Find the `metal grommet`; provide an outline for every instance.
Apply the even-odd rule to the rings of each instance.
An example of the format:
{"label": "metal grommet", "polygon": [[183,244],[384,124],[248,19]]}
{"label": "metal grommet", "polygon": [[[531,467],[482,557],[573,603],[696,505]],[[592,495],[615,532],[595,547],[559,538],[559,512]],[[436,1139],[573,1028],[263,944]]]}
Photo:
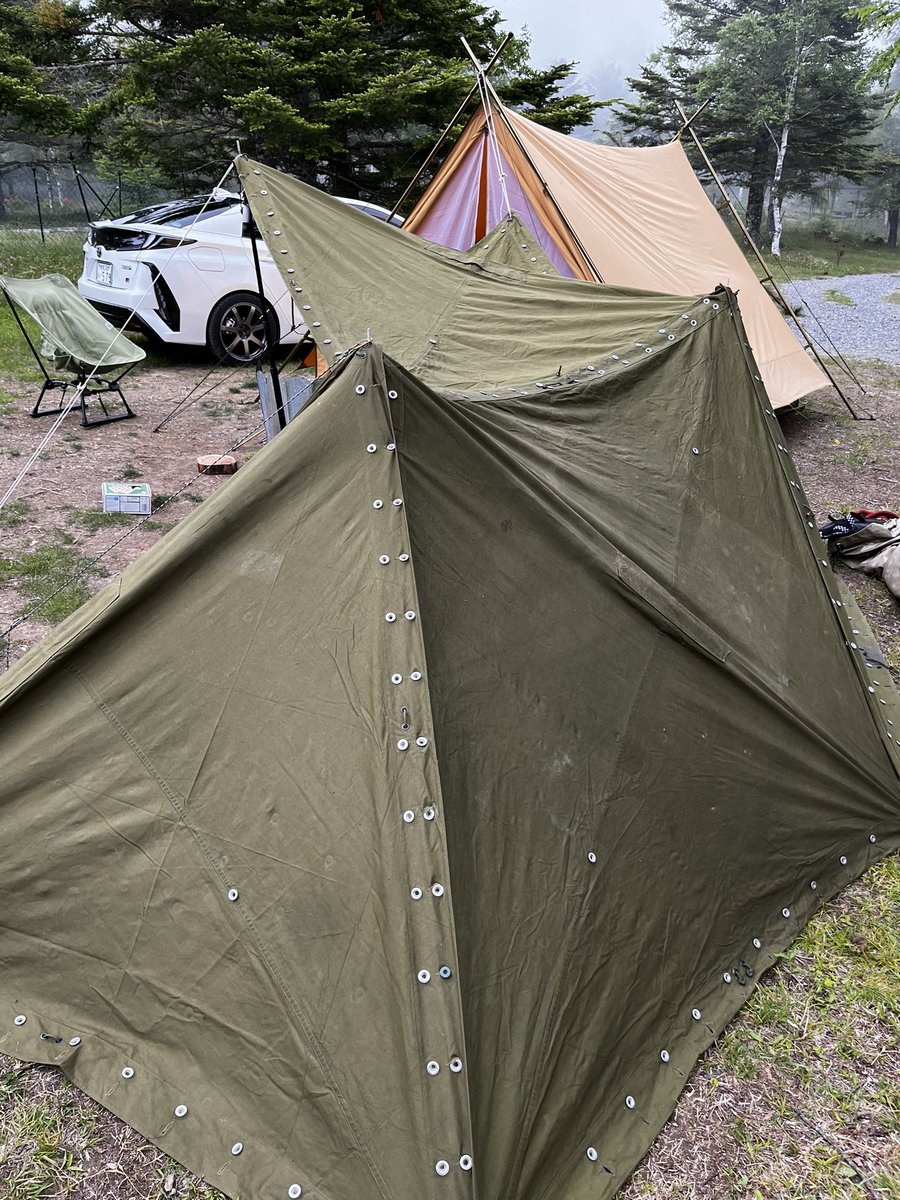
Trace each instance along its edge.
{"label": "metal grommet", "polygon": [[663,1063],[668,1063],[670,1060],[670,1056],[669,1052],[665,1049],[660,1051],[659,1057]]}
{"label": "metal grommet", "polygon": [[392,612],[387,612],[384,619],[389,623],[392,623],[396,621],[396,614]]}
{"label": "metal grommet", "polygon": [[403,821],[408,824],[413,822],[415,818],[415,814],[413,810],[405,810],[403,814]]}
{"label": "metal grommet", "polygon": [[230,902],[236,902],[239,898],[239,891],[235,888],[230,888],[227,893],[227,897]]}
{"label": "metal grommet", "polygon": [[812,880],[809,885],[811,890],[817,890],[817,881],[813,880]]}
{"label": "metal grommet", "polygon": [[134,1068],[127,1066],[122,1069],[121,1074],[124,1079],[129,1079],[133,1078],[135,1073]]}
{"label": "metal grommet", "polygon": [[761,949],[762,945],[761,940],[755,937],[752,941],[753,946],[758,950]]}
{"label": "metal grommet", "polygon": [[398,392],[395,390],[388,390],[388,399],[394,400],[398,398]]}
{"label": "metal grommet", "polygon": [[869,837],[869,842],[873,844],[877,841],[876,835],[874,834],[870,834]]}
{"label": "metal grommet", "polygon": [[375,453],[377,450],[377,446],[373,443],[369,443],[366,448],[368,453]]}
{"label": "metal grommet", "polygon": [[398,557],[398,561],[406,563],[405,562],[409,561],[410,555],[407,553],[401,553]]}
{"label": "metal grommet", "polygon": [[422,677],[422,673],[419,671],[413,671],[410,675],[410,679],[415,682],[419,681]]}
{"label": "metal grommet", "polygon": [[400,751],[404,751],[408,749],[409,745],[409,741],[404,738],[397,740],[397,749]]}
{"label": "metal grommet", "polygon": [[450,1168],[449,1163],[445,1160],[439,1160],[435,1165],[435,1171],[438,1176],[446,1176],[449,1172]]}
{"label": "metal grommet", "polygon": [[699,1021],[701,1019],[702,1015],[701,1011],[695,1007],[692,1011],[692,1017],[695,1021]]}
{"label": "metal grommet", "polygon": [[385,449],[389,452],[394,452],[396,449],[396,443],[391,442],[386,445]]}
{"label": "metal grommet", "polygon": [[462,1170],[468,1171],[472,1169],[473,1164],[473,1160],[471,1156],[466,1153],[459,1158],[459,1165]]}
{"label": "metal grommet", "polygon": [[447,980],[452,977],[452,971],[450,967],[446,965],[442,965],[439,969],[439,975],[442,979]]}
{"label": "metal grommet", "polygon": [[598,1159],[598,1153],[595,1147],[589,1146],[586,1150],[586,1157],[592,1162],[596,1162]]}
{"label": "metal grommet", "polygon": [[305,304],[302,306],[304,311],[310,311],[311,307],[309,304]]}
{"label": "metal grommet", "polygon": [[393,506],[398,508],[402,506],[403,502],[402,498],[395,498],[392,502]]}
{"label": "metal grommet", "polygon": [[387,554],[383,554],[379,556],[379,563],[382,565],[388,565],[390,562],[390,558]]}
{"label": "metal grommet", "polygon": [[690,323],[692,327],[696,327],[697,326],[697,322],[695,319],[691,319]]}
{"label": "metal grommet", "polygon": [[431,976],[429,970],[423,969],[417,973],[417,979],[420,984],[427,984],[430,980]]}
{"label": "metal grommet", "polygon": [[426,1070],[429,1075],[436,1076],[440,1071],[440,1064],[435,1060],[429,1060],[426,1064]]}
{"label": "metal grommet", "polygon": [[14,1019],[14,1026],[22,1026],[26,1023],[27,1019],[26,1015],[17,1015]]}
{"label": "metal grommet", "polygon": [[694,447],[693,446],[692,451],[693,455],[698,455],[700,451],[699,450],[698,448]]}
{"label": "metal grommet", "polygon": [[81,1042],[81,1037],[74,1037],[70,1039],[68,1044],[72,1047],[77,1047]]}
{"label": "metal grommet", "polygon": [[842,855],[839,860],[841,864],[842,865],[846,866],[848,864],[848,860],[847,856],[843,855]]}
{"label": "metal grommet", "polygon": [[[292,268],[287,268],[287,274],[291,274],[295,273],[295,268],[291,267]],[[321,323],[317,322],[314,324],[318,325]]]}
{"label": "metal grommet", "polygon": [[261,170],[258,168],[254,168],[252,173],[259,175],[261,174]]}
{"label": "metal grommet", "polygon": [[293,1184],[288,1189],[287,1196],[292,1200],[299,1200],[302,1194],[302,1187],[298,1184]]}
{"label": "metal grommet", "polygon": [[445,890],[442,884],[438,883],[432,884],[431,891],[432,894],[435,898],[439,898],[443,896]]}
{"label": "metal grommet", "polygon": [[417,747],[423,748],[428,745],[428,737],[420,736],[415,739]]}
{"label": "metal grommet", "polygon": [[726,984],[730,984],[732,981],[732,977],[731,973],[727,971],[723,973],[723,979]]}
{"label": "metal grommet", "polygon": [[381,509],[383,506],[383,501],[379,499],[373,502],[373,508],[377,509]]}
{"label": "metal grommet", "polygon": [[710,299],[706,297],[704,297],[702,302],[707,305],[710,304]]}
{"label": "metal grommet", "polygon": [[361,395],[365,393],[365,386],[361,384],[355,386],[355,391],[357,395]]}
{"label": "metal grommet", "polygon": [[412,621],[416,619],[416,614],[414,610],[407,610],[404,614],[405,620]]}
{"label": "metal grommet", "polygon": [[790,917],[791,913],[790,908],[786,907],[782,909],[782,915],[785,919]]}
{"label": "metal grommet", "polygon": [[241,1154],[243,1150],[243,1142],[235,1142],[231,1148],[231,1153],[233,1156],[237,1156]]}
{"label": "metal grommet", "polygon": [[597,859],[596,852],[590,851],[587,855],[588,861],[593,864],[596,863]]}
{"label": "metal grommet", "polygon": [[423,810],[423,817],[426,821],[430,821],[434,820],[436,814],[434,808],[429,806]]}
{"label": "metal grommet", "polygon": [[634,1097],[629,1095],[625,1099],[625,1103],[626,1107],[630,1109],[634,1109],[636,1103]]}
{"label": "metal grommet", "polygon": [[676,340],[675,339],[675,335],[671,334],[667,334],[667,340],[672,341]]}
{"label": "metal grommet", "polygon": [[397,673],[391,675],[391,683],[395,685],[402,683],[403,678],[401,674]]}
{"label": "metal grommet", "polygon": [[463,1062],[459,1057],[455,1057],[450,1060],[449,1065],[451,1072],[456,1073],[460,1073],[463,1068]]}
{"label": "metal grommet", "polygon": [[410,895],[413,901],[417,901],[421,899],[423,895],[423,891],[421,887],[415,886],[410,890]]}
{"label": "metal grommet", "polygon": [[720,310],[720,306],[718,303],[714,303],[712,308],[716,311]]}
{"label": "metal grommet", "polygon": [[261,188],[260,193],[261,196],[268,195],[268,190],[266,189],[262,189]]}
{"label": "metal grommet", "polygon": [[188,1113],[188,1105],[180,1104],[175,1107],[174,1112],[174,1116],[178,1118],[184,1118]]}

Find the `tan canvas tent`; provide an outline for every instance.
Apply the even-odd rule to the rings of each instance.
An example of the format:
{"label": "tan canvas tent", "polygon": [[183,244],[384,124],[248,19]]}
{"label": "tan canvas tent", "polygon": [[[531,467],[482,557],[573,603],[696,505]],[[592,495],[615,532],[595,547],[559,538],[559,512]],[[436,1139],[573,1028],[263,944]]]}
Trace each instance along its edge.
{"label": "tan canvas tent", "polygon": [[562,274],[614,285],[682,295],[699,294],[724,283],[737,293],[745,328],[770,400],[778,408],[830,383],[818,365],[811,360],[758,279],[698,182],[680,142],[651,147],[600,146],[554,132],[505,107],[492,96],[488,118],[482,109],[473,117],[437,175],[405,222],[405,229],[445,245],[467,250],[512,210],[518,214]]}

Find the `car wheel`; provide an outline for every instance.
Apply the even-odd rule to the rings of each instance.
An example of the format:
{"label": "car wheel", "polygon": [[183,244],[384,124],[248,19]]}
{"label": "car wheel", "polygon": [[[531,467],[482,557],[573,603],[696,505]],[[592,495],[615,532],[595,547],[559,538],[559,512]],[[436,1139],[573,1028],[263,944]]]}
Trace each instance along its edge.
{"label": "car wheel", "polygon": [[218,361],[236,365],[247,365],[257,361],[266,353],[269,337],[278,345],[277,318],[269,305],[263,308],[259,295],[251,292],[236,292],[225,297],[216,304],[210,315],[207,328],[207,342],[210,352]]}

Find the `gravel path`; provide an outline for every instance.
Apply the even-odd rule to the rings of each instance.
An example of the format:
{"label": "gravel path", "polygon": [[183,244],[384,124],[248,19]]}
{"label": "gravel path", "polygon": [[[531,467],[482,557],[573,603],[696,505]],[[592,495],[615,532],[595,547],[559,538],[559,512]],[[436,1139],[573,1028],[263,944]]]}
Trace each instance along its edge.
{"label": "gravel path", "polygon": [[[831,349],[816,319],[820,322],[842,355],[848,358],[878,359],[892,363],[900,363],[900,272],[889,274],[873,274],[809,279],[782,286],[790,304],[803,304],[801,319],[814,341],[824,344],[826,351]],[[890,302],[886,297],[895,296],[895,302]]]}

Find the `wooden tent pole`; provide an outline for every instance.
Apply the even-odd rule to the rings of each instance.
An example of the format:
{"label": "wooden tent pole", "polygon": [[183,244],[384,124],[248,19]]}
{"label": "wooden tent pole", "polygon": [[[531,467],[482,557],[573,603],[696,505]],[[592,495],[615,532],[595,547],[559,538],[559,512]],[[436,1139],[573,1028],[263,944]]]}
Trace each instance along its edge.
{"label": "wooden tent pole", "polygon": [[544,178],[510,123],[506,118],[503,104],[490,82],[486,80],[486,85],[495,103],[500,116],[508,132],[515,142],[526,161],[534,172],[545,193],[553,205],[562,223],[565,227],[586,264],[593,273],[595,282],[604,283],[603,277],[592,260],[581,240],[571,225]]}
{"label": "wooden tent pole", "polygon": [[861,419],[835,379],[776,280],[772,276],[766,263],[729,195],[721,178],[711,162],[691,123],[699,113],[699,109],[689,119],[680,101],[675,99],[674,103],[683,122],[683,130],[687,130],[745,239],[765,273],[764,277],[765,281],[771,283],[779,299],[795,323],[809,349],[854,419]]}
{"label": "wooden tent pole", "polygon": [[[389,222],[396,214],[413,189],[464,111],[467,107],[475,94],[479,91],[479,83],[477,80],[462,102],[451,120],[442,132],[426,158],[392,209],[388,218]],[[502,52],[514,35],[508,31],[499,46],[488,63],[482,70],[485,75],[489,72],[498,60]]]}

